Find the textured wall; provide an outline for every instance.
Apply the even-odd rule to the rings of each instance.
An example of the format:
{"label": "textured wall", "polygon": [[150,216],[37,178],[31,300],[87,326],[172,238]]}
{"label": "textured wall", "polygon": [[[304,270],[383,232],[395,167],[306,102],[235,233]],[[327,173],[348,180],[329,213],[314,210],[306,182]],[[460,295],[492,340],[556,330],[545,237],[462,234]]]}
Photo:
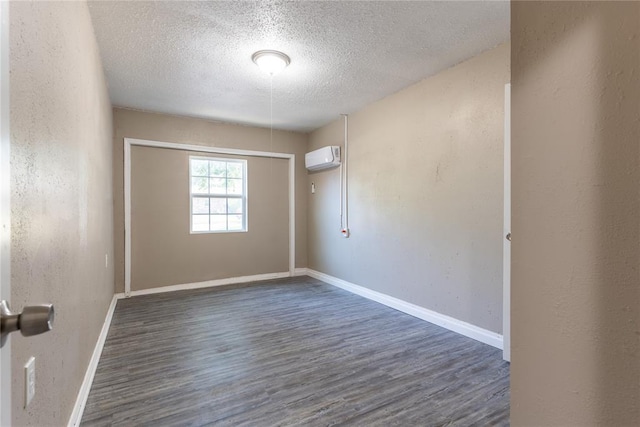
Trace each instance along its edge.
{"label": "textured wall", "polygon": [[640,84],[640,2],[516,2],[512,4],[512,222],[512,312],[511,417],[513,426],[640,426]]}
{"label": "textured wall", "polygon": [[146,289],[163,286],[266,273],[285,272],[289,271],[288,184],[288,160],[250,157],[239,157],[247,159],[248,207],[248,231],[240,233],[212,233],[190,234],[189,156],[228,157],[209,153],[200,153],[135,146],[132,150],[132,290]]}
{"label": "textured wall", "polygon": [[[316,193],[309,196],[309,267],[314,269],[496,332],[502,331],[502,226],[504,85],[509,82],[509,45],[503,45],[440,73],[351,115],[349,126],[350,225],[352,236],[346,240],[340,235],[339,200],[339,170],[333,170],[310,174],[308,181],[316,183]],[[343,124],[341,119],[310,134],[310,149],[343,143]]]}
{"label": "textured wall", "polygon": [[219,147],[292,153],[296,156],[296,267],[307,267],[307,221],[305,184],[306,180],[306,170],[304,166],[304,156],[307,146],[307,134],[273,130],[273,144],[271,144],[269,129],[236,125],[191,118],[115,108],[114,113],[113,163],[114,179],[114,234],[116,262],[115,266],[116,292],[124,292],[124,205],[123,182],[123,141],[125,137],[177,143],[206,145]]}
{"label": "textured wall", "polygon": [[[113,257],[111,110],[100,60],[86,3],[82,2],[12,2],[10,6],[11,127],[12,279],[12,307],[17,310],[27,304],[52,302],[57,310],[54,330],[44,335],[28,338],[13,334],[13,425],[66,425],[114,291],[113,266],[105,267],[105,256]],[[36,357],[36,394],[29,408],[23,409],[24,383],[22,367],[31,355]]]}

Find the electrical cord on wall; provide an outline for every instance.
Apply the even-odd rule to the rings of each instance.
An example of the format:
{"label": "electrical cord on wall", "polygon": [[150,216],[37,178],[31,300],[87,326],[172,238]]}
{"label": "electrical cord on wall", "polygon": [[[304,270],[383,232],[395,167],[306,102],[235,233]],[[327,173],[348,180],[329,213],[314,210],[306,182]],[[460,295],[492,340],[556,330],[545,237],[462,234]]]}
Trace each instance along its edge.
{"label": "electrical cord on wall", "polygon": [[[270,145],[269,149],[270,153],[273,153],[273,73],[270,76]],[[273,177],[273,157],[270,157],[270,176]]]}
{"label": "electrical cord on wall", "polygon": [[341,230],[341,234],[347,239],[350,235],[348,213],[348,114],[341,114],[344,118],[344,147],[343,160],[341,164]]}

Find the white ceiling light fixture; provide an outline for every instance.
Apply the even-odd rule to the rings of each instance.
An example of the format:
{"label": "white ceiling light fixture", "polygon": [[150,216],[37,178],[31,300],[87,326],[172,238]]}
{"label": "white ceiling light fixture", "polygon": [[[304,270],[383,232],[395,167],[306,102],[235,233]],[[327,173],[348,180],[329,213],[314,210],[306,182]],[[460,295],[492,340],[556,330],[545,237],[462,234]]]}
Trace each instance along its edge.
{"label": "white ceiling light fixture", "polygon": [[253,62],[263,71],[272,76],[276,75],[287,67],[291,61],[287,55],[279,51],[271,50],[261,50],[254,53],[252,57]]}

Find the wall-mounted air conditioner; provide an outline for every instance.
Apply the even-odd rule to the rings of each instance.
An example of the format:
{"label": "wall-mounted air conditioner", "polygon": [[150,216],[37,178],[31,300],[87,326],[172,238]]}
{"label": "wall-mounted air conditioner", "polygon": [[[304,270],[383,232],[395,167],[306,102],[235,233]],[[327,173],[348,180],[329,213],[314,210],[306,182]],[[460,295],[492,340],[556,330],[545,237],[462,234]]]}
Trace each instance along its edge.
{"label": "wall-mounted air conditioner", "polygon": [[305,165],[308,170],[315,171],[335,167],[340,165],[340,146],[327,146],[308,153],[305,156]]}

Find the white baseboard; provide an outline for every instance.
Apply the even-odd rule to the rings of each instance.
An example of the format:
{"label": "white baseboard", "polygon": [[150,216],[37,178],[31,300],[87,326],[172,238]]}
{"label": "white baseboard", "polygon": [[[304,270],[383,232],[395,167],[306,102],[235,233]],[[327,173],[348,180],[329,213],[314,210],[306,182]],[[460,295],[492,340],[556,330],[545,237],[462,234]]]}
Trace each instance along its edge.
{"label": "white baseboard", "polygon": [[[119,298],[123,298],[127,297],[153,294],[178,291],[204,288],[251,282],[291,277],[290,272],[282,272],[280,273],[270,273],[246,276],[235,277],[198,282],[174,285],[160,287],[140,290],[131,291],[128,296],[123,293],[115,294]],[[294,272],[294,276],[299,275]]]}
{"label": "white baseboard", "polygon": [[[503,337],[498,334],[457,319],[450,317],[381,293],[308,268],[295,268],[294,276],[308,275],[322,281],[374,301],[468,337],[500,349],[503,347]],[[126,298],[125,293],[119,293],[113,297],[87,369],[70,418],[67,427],[79,426],[95,374],[109,329],[118,299]],[[222,279],[168,286],[136,291],[132,291],[129,296],[134,296],[226,285],[282,278],[291,276],[289,272],[271,273]]]}
{"label": "white baseboard", "polygon": [[294,272],[294,276],[304,276],[308,274],[308,270],[305,266],[305,268],[295,268]]}
{"label": "white baseboard", "polygon": [[114,294],[106,315],[103,325],[93,352],[77,397],[72,413],[68,422],[68,427],[74,427],[80,424],[87,400],[100,358],[107,336],[118,299]]}
{"label": "white baseboard", "polygon": [[[117,300],[128,297],[123,293],[117,293],[113,297],[87,369],[70,418],[68,422],[68,427],[74,427],[80,424],[86,403],[100,358],[111,323],[117,302]],[[202,288],[275,279],[289,277],[292,275],[288,272],[272,273],[237,277],[183,284],[162,287],[136,291],[132,291],[129,296],[135,296]],[[297,268],[294,272],[294,276],[302,276],[307,274],[307,268]]]}
{"label": "white baseboard", "polygon": [[307,269],[307,274],[312,277],[355,294],[377,302],[423,320],[468,337],[503,350],[503,339],[502,335],[476,326],[471,324],[422,307],[407,302],[391,296],[354,284],[332,276],[311,269]]}

